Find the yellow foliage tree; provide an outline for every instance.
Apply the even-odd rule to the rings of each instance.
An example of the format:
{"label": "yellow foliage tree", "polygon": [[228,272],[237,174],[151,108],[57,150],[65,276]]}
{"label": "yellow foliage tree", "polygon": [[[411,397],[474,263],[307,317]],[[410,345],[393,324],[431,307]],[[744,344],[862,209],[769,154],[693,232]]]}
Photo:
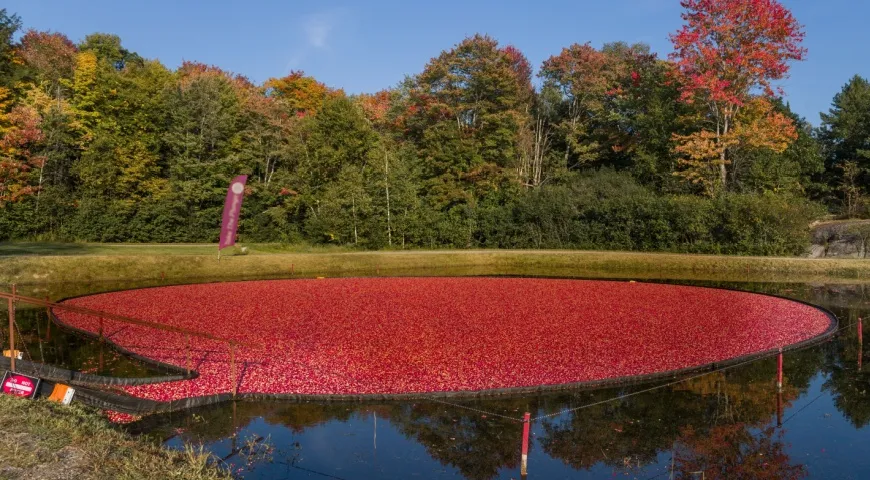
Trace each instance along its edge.
{"label": "yellow foliage tree", "polygon": [[674,150],[681,157],[678,162],[681,169],[673,174],[695,185],[701,186],[706,195],[713,196],[724,188],[724,180],[721,173],[744,149],[765,149],[777,153],[783,153],[797,138],[797,131],[791,118],[775,110],[774,106],[766,97],[755,97],[741,108],[732,128],[725,134],[704,129],[687,135],[674,134],[672,138],[675,145]]}

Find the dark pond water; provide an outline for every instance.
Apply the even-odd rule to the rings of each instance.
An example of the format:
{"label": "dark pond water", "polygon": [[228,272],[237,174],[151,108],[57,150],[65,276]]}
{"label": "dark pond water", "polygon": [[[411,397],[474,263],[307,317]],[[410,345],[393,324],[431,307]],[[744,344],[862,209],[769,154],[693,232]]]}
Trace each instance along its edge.
{"label": "dark pond water", "polygon": [[[779,294],[825,306],[838,315],[843,331],[827,342],[784,355],[785,387],[777,394],[775,357],[663,386],[655,384],[487,400],[369,404],[262,402],[243,401],[190,411],[151,416],[125,428],[180,449],[186,444],[202,445],[220,459],[219,463],[241,477],[253,479],[310,478],[356,479],[439,478],[497,479],[520,478],[519,467],[522,424],[514,420],[527,411],[534,417],[547,416],[532,422],[528,477],[541,479],[582,478],[691,479],[870,478],[870,374],[861,370],[862,345],[858,343],[855,321],[870,314],[870,285],[827,284],[691,282],[697,284]],[[115,375],[144,376],[156,373],[147,367],[104,350],[103,369],[98,368],[99,343],[52,328],[49,336],[45,311],[21,309],[18,316],[30,357],[69,367]],[[58,298],[147,284],[55,285],[46,290],[23,289],[23,293]]]}

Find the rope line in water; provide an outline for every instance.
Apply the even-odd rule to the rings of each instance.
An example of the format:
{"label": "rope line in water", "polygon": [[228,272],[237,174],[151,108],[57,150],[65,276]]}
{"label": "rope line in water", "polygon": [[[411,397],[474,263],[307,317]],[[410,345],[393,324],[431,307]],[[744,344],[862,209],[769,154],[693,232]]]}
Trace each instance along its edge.
{"label": "rope line in water", "polygon": [[782,421],[782,425],[784,425],[791,420],[800,413],[822,397],[828,393],[823,391],[817,396],[812,400],[793,413],[788,417]]}

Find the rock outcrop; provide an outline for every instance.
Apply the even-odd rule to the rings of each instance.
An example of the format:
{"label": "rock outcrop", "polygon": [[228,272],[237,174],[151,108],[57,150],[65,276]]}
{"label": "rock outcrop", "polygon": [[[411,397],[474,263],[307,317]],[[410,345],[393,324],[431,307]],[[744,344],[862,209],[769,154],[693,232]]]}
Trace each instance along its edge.
{"label": "rock outcrop", "polygon": [[809,254],[810,258],[867,258],[870,253],[870,220],[848,220],[827,222],[817,224],[812,227],[812,243]]}

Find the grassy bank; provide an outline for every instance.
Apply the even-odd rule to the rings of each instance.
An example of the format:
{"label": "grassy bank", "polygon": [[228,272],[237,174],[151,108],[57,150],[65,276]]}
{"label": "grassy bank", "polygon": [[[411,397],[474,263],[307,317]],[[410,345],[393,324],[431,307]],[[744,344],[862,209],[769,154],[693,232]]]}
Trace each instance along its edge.
{"label": "grassy bank", "polygon": [[55,246],[43,244],[0,244],[0,283],[39,284],[43,283],[158,279],[177,283],[201,279],[263,277],[366,275],[439,274],[487,275],[492,274],[627,278],[746,281],[870,281],[870,261],[849,259],[817,259],[774,257],[751,257],[615,252],[518,250],[471,250],[358,252],[309,249],[302,252],[274,245],[251,245],[247,254],[240,254],[239,250],[218,260],[215,245],[149,245],[141,246],[111,245]]}
{"label": "grassy bank", "polygon": [[197,480],[229,478],[227,474],[208,463],[208,455],[192,450],[181,452],[170,450],[144,440],[135,439],[111,427],[102,416],[79,406],[63,406],[49,402],[24,400],[0,395],[0,471],[0,479],[32,479],[65,478],[88,479],[184,479]]}

